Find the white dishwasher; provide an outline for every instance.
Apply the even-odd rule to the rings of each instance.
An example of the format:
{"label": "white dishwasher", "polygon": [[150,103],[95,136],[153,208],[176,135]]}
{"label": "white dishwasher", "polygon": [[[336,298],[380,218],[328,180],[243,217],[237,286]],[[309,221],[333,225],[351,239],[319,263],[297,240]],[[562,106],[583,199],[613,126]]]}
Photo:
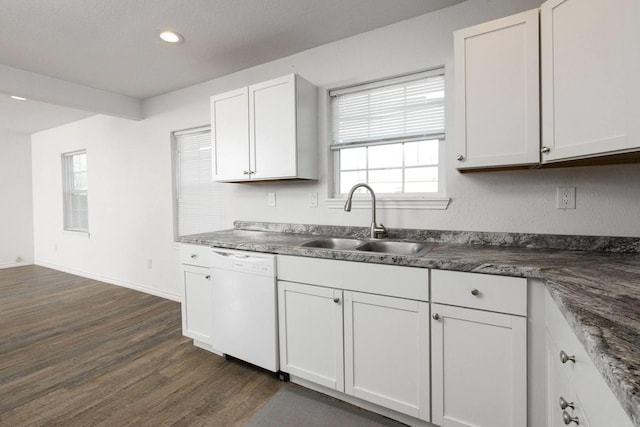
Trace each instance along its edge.
{"label": "white dishwasher", "polygon": [[211,344],[214,349],[225,354],[275,372],[279,371],[278,344],[277,308],[276,264],[274,255],[242,251],[213,248],[212,260],[211,264],[213,311],[212,340]]}

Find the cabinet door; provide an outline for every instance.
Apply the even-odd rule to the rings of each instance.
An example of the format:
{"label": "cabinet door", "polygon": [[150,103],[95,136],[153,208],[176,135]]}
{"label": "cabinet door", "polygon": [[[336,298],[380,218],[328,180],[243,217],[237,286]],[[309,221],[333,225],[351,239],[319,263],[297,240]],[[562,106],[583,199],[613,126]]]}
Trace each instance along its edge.
{"label": "cabinet door", "polygon": [[342,291],[290,282],[278,281],[278,303],[280,350],[280,369],[288,373],[338,391],[344,392]]}
{"label": "cabinet door", "polygon": [[211,312],[212,308],[212,292],[210,268],[182,265],[183,280],[182,318],[182,329],[184,335],[207,345],[211,342],[212,320]]}
{"label": "cabinet door", "polygon": [[[565,412],[572,418],[577,418],[580,426],[588,426],[587,421],[582,411],[582,404],[578,401],[570,382],[565,373],[558,358],[559,352],[553,343],[547,331],[545,335],[546,341],[546,362],[547,378],[547,425],[550,427],[562,427],[566,425],[563,418],[563,412]],[[561,400],[567,402],[570,406],[561,406]],[[574,421],[573,425],[577,425]]]}
{"label": "cabinet door", "polygon": [[602,0],[549,0],[541,6],[541,47],[543,142],[543,162],[575,158],[591,157],[598,154],[629,151],[640,146],[640,123],[635,117],[640,108],[640,84],[636,76],[640,73],[640,30],[637,21],[640,14],[640,3],[636,0],[620,0],[613,2]]}
{"label": "cabinet door", "polygon": [[217,181],[248,180],[250,171],[249,158],[249,132],[248,109],[248,88],[241,89],[211,97],[211,123],[213,167],[213,179]]}
{"label": "cabinet door", "polygon": [[297,173],[296,120],[295,75],[289,75],[284,77],[255,85],[249,87],[249,100],[250,110],[249,114],[251,151],[251,179],[267,179],[289,177],[295,177]]}
{"label": "cabinet door", "polygon": [[432,319],[431,323],[432,343],[432,422],[440,426],[453,427],[473,426],[478,427],[527,426],[527,398],[526,394],[527,356],[526,317],[516,316],[437,304],[432,304]]}
{"label": "cabinet door", "polygon": [[345,393],[423,420],[429,420],[429,303],[362,293],[344,291],[345,353]]}
{"label": "cabinet door", "polygon": [[456,130],[455,143],[458,169],[536,164],[540,161],[539,110],[539,50],[538,9],[522,13],[454,32],[456,100]]}

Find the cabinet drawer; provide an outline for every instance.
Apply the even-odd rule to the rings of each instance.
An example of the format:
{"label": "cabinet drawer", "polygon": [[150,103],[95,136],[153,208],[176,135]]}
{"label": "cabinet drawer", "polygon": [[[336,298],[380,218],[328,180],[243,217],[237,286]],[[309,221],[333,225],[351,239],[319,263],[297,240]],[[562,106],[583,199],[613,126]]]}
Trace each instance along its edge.
{"label": "cabinet drawer", "polygon": [[510,277],[438,270],[431,270],[431,283],[432,301],[438,303],[525,316],[527,315],[527,279]]}
{"label": "cabinet drawer", "polygon": [[[545,297],[545,324],[548,335],[549,346],[552,350],[551,362],[557,371],[565,375],[582,404],[582,411],[592,426],[632,426],[631,422],[617,399],[592,361],[586,350],[573,331],[562,313],[547,291]],[[559,351],[562,351],[575,360],[562,363]]]}
{"label": "cabinet drawer", "polygon": [[180,244],[180,260],[181,264],[184,264],[205,267],[210,267],[210,260],[211,248],[207,246],[200,245]]}
{"label": "cabinet drawer", "polygon": [[421,268],[365,263],[279,255],[277,261],[278,280],[315,285],[396,297],[425,301],[429,301],[429,269]]}

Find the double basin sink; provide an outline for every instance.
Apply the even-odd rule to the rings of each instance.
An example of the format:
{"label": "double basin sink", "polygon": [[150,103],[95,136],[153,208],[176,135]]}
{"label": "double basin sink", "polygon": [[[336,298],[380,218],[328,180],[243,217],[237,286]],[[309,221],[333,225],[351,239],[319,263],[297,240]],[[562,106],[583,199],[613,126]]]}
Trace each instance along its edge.
{"label": "double basin sink", "polygon": [[435,247],[436,243],[420,242],[392,241],[393,240],[364,240],[349,238],[319,238],[302,243],[300,246],[318,248],[338,250],[347,250],[378,253],[397,255],[420,256],[425,254]]}

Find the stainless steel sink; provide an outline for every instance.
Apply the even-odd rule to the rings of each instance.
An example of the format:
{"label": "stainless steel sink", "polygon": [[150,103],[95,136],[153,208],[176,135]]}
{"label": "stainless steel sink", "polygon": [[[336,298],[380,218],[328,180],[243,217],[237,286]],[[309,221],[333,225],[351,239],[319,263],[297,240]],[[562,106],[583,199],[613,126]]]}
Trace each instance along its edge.
{"label": "stainless steel sink", "polygon": [[340,250],[351,250],[398,255],[420,256],[425,254],[436,246],[436,243],[395,241],[385,240],[371,240],[369,241],[351,238],[320,238],[304,242],[299,246],[316,248]]}
{"label": "stainless steel sink", "polygon": [[355,250],[361,251],[400,255],[420,256],[425,254],[436,246],[436,243],[414,242],[393,241],[378,240],[374,241],[370,241],[356,247]]}
{"label": "stainless steel sink", "polygon": [[307,247],[311,247],[328,249],[347,250],[352,250],[363,243],[363,240],[348,238],[321,238],[302,243],[300,246]]}

